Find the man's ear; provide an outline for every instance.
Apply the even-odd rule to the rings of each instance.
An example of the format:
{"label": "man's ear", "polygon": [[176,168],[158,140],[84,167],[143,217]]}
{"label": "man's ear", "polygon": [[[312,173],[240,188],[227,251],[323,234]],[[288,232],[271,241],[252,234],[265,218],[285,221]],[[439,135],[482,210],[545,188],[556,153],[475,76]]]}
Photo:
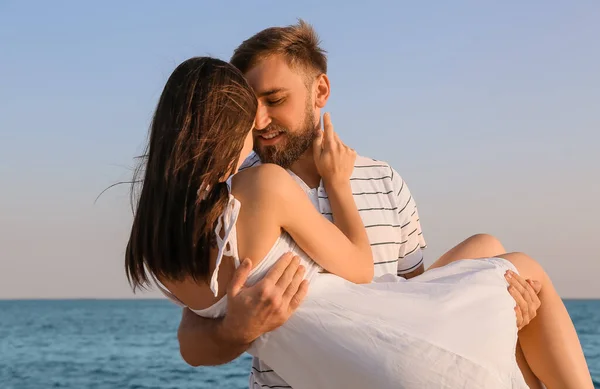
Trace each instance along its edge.
{"label": "man's ear", "polygon": [[315,108],[324,108],[328,100],[330,93],[330,83],[328,78],[326,74],[322,74],[315,80]]}

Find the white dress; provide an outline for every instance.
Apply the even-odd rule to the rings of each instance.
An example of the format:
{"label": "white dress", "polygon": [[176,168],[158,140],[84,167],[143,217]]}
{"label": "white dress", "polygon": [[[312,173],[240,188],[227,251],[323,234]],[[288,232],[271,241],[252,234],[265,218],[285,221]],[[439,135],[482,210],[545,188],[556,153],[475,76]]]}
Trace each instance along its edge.
{"label": "white dress", "polygon": [[[507,269],[516,270],[510,262],[497,258],[459,261],[445,267],[427,271],[423,275],[407,280],[390,274],[379,278],[370,284],[357,285],[331,274],[320,273],[321,268],[298,247],[287,233],[280,236],[266,256],[250,274],[248,285],[258,282],[282,254],[291,251],[297,254],[306,268],[306,278],[310,280],[309,293],[300,307],[284,325],[256,340],[248,351],[269,365],[294,389],[378,388],[387,389],[459,388],[464,389],[527,388],[515,358],[517,331],[513,297],[509,295],[504,274]],[[219,253],[211,287],[216,296],[218,290],[217,273],[223,255],[232,257],[239,266],[235,225],[241,205],[230,193],[228,206],[219,220],[217,227]],[[209,308],[195,311],[198,315],[211,318],[223,316],[228,308],[225,297]],[[182,304],[158,282],[161,291],[177,303]],[[223,238],[218,237],[224,228]]]}

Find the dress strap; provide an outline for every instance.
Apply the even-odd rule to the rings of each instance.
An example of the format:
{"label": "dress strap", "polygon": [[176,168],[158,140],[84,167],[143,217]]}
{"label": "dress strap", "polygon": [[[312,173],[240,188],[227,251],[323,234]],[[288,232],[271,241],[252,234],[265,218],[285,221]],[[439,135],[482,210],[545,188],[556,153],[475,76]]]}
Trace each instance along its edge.
{"label": "dress strap", "polygon": [[[228,202],[225,209],[218,219],[215,232],[218,250],[215,266],[210,283],[210,287],[215,297],[218,295],[218,272],[224,255],[234,258],[235,268],[239,267],[240,263],[237,247],[236,223],[238,218],[241,205],[239,201],[231,194],[231,176],[227,181],[229,192]],[[220,236],[223,231],[223,237]]]}

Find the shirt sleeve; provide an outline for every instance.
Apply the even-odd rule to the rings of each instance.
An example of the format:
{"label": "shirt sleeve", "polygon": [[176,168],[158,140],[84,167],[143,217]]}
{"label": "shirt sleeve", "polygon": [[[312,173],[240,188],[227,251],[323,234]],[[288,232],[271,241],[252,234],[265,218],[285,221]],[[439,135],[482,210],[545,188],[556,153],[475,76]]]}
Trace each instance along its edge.
{"label": "shirt sleeve", "polygon": [[398,256],[398,263],[397,274],[401,275],[412,272],[422,264],[424,259],[423,251],[427,246],[423,234],[416,202],[409,189],[406,183],[398,173],[390,167],[393,186],[397,200],[397,204],[400,223],[401,244]]}

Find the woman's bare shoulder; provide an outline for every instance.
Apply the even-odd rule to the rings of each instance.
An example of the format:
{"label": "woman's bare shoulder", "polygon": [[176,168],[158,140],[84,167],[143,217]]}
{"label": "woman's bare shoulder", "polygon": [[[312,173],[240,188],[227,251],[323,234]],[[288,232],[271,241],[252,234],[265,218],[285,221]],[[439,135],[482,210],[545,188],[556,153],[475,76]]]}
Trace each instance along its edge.
{"label": "woman's bare shoulder", "polygon": [[244,199],[248,201],[252,201],[274,199],[273,196],[281,195],[291,183],[295,183],[287,171],[278,165],[272,164],[261,164],[261,165],[249,168],[237,173],[232,180],[232,192],[235,197],[241,200]]}

